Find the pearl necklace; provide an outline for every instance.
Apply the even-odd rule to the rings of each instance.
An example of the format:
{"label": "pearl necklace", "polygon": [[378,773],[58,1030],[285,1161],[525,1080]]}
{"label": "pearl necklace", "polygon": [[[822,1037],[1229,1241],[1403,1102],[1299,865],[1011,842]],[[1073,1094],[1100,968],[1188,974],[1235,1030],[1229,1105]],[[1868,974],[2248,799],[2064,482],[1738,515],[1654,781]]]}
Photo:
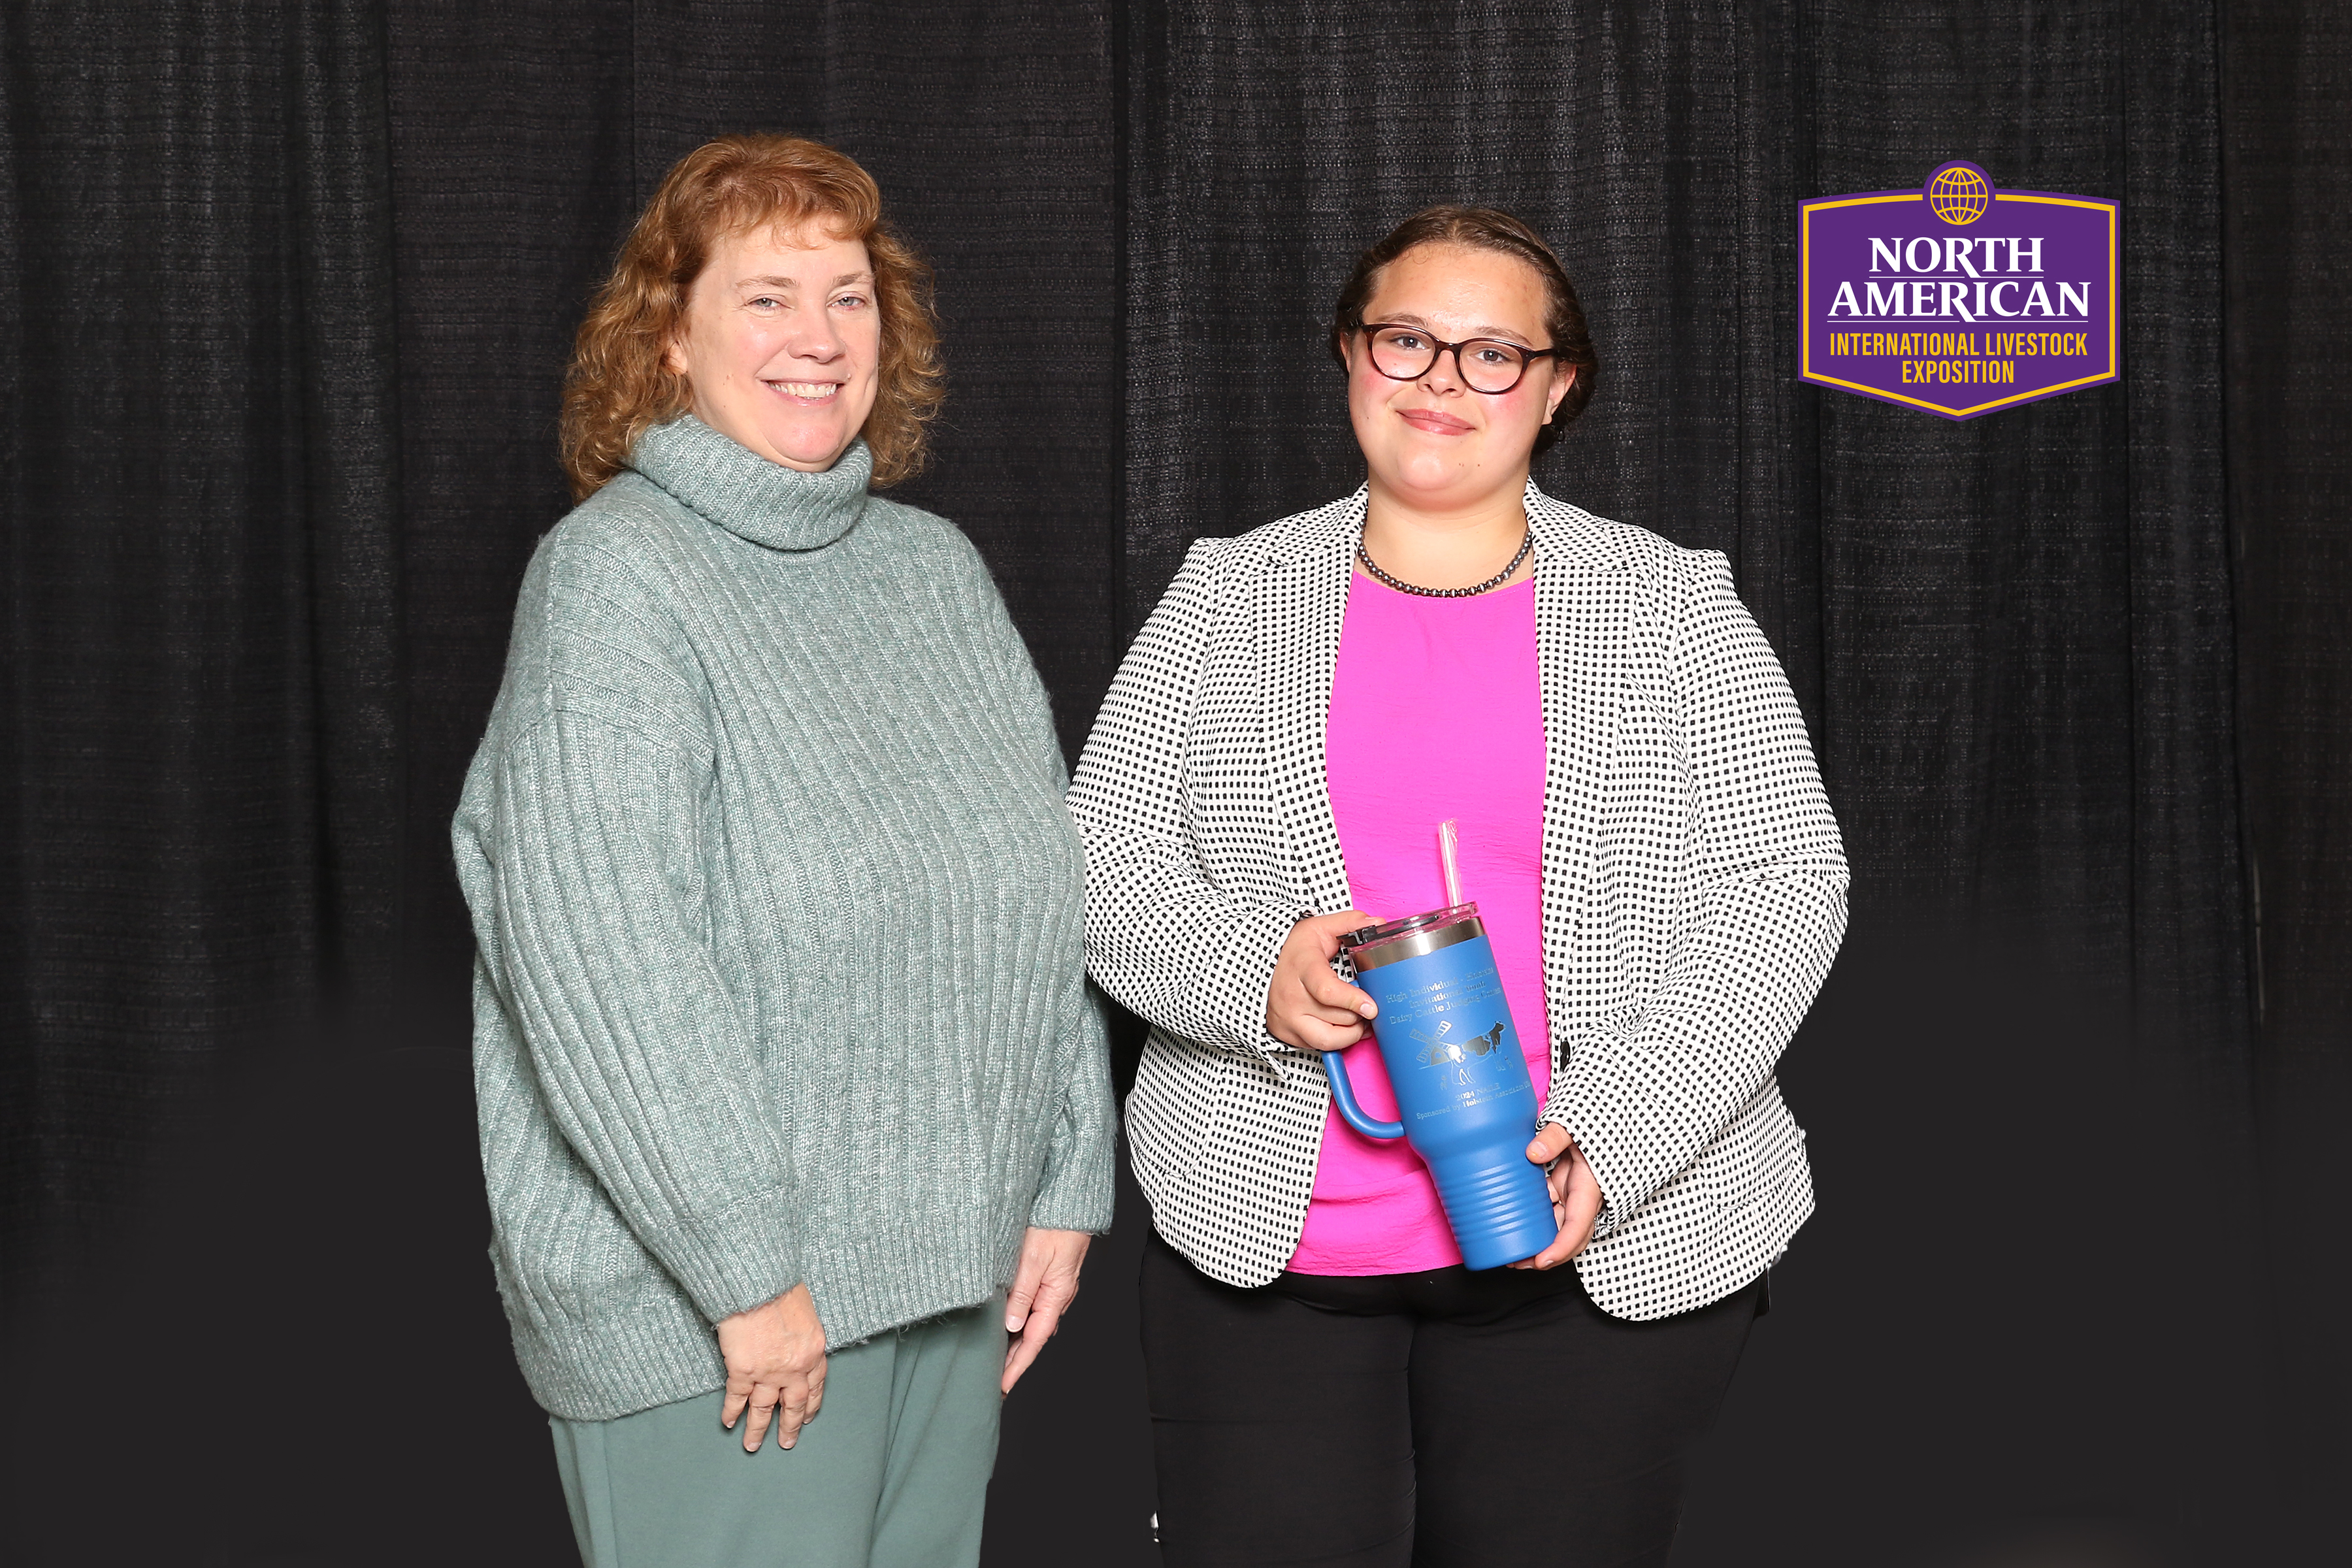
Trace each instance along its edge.
{"label": "pearl necklace", "polygon": [[1532,550],[1532,530],[1524,535],[1517,552],[1501,572],[1486,581],[1467,587],[1435,589],[1412,585],[1391,576],[1374,563],[1360,539],[1356,558],[1370,576],[1390,588],[1411,595],[1435,597],[1467,597],[1484,594],[1503,584],[1518,568]]}

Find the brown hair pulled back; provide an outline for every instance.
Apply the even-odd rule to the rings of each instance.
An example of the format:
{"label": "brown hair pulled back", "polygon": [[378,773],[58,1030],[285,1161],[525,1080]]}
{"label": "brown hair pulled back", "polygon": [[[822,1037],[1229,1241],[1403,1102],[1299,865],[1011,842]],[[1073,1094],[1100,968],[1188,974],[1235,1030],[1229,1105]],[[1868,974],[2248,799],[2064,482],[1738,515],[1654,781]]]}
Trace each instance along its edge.
{"label": "brown hair pulled back", "polygon": [[1546,323],[1551,346],[1561,351],[1558,363],[1573,369],[1576,376],[1550,419],[1538,433],[1535,448],[1540,452],[1555,443],[1590,402],[1597,380],[1598,360],[1576,290],[1555,253],[1531,226],[1500,209],[1439,204],[1412,215],[1360,255],[1334,307],[1328,346],[1344,367],[1346,340],[1364,324],[1362,313],[1386,265],[1423,245],[1452,244],[1515,257],[1535,268],[1544,281],[1549,305]]}
{"label": "brown hair pulled back", "polygon": [[926,426],[945,398],[929,268],[884,220],[877,184],[854,159],[818,142],[775,134],[722,136],[689,153],[670,170],[629,235],[580,328],[564,387],[560,451],[577,501],[614,478],[643,431],[683,413],[691,401],[685,378],[667,366],[666,351],[683,321],[691,287],[720,238],[760,226],[789,230],[820,218],[836,237],[864,242],[871,261],[880,317],[880,360],[877,400],[861,432],[873,453],[873,485],[888,486],[919,470],[925,457]]}

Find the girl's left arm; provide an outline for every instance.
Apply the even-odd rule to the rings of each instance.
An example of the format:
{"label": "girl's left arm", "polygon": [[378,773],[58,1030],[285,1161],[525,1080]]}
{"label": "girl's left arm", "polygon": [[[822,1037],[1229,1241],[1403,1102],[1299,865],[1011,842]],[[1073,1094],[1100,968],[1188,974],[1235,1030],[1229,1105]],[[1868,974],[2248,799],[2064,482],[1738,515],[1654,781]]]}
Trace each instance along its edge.
{"label": "girl's left arm", "polygon": [[1603,1237],[1687,1165],[1762,1089],[1825,977],[1845,930],[1848,868],[1800,709],[1777,658],[1736,594],[1726,559],[1716,552],[1679,552],[1661,589],[1667,617],[1666,697],[1680,727],[1696,803],[1700,909],[1653,990],[1633,1014],[1575,1039],[1542,1115],[1574,1137],[1605,1196],[1593,1235]]}

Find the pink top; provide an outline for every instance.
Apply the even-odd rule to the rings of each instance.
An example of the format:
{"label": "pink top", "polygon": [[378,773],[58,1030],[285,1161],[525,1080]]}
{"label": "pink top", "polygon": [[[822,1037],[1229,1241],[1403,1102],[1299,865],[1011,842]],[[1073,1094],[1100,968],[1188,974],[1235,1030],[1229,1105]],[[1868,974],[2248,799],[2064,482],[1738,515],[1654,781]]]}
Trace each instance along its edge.
{"label": "pink top", "polygon": [[[1549,1027],[1541,967],[1541,844],[1546,765],[1532,581],[1465,599],[1434,598],[1401,593],[1357,574],[1345,616],[1326,734],[1326,780],[1356,906],[1382,921],[1443,907],[1445,900],[1436,827],[1446,818],[1458,818],[1463,895],[1479,905],[1540,1102],[1549,1090]],[[1349,1128],[1334,1108],[1328,1111],[1312,1197],[1290,1271],[1331,1275],[1402,1274],[1462,1262],[1427,1169],[1403,1141],[1375,1142]],[[1399,1109],[1374,1042],[1368,1038],[1347,1052],[1346,1066],[1363,1110],[1381,1120],[1396,1120]]]}

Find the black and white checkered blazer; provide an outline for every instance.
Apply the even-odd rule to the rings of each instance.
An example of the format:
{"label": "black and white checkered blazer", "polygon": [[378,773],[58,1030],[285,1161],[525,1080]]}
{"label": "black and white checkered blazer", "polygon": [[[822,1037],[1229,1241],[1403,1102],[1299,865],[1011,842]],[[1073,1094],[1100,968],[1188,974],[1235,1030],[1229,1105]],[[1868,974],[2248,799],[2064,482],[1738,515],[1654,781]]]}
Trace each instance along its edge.
{"label": "black and white checkered blazer", "polygon": [[[1646,1320],[1700,1306],[1746,1284],[1781,1252],[1813,1205],[1802,1133],[1783,1105],[1772,1069],[1829,968],[1844,930],[1847,868],[1799,710],[1775,656],[1736,595],[1726,561],[1547,497],[1528,486],[1548,763],[1543,836],[1543,954],[1554,1063],[1544,1114],[1577,1139],[1606,1196],[1592,1242],[1576,1262],[1592,1299],[1614,1316]],[[1351,498],[1226,540],[1200,540],[1127,656],[1078,766],[1068,800],[1088,849],[1087,946],[1091,972],[1152,1027],[1127,1110],[1134,1163],[1160,1234],[1209,1275],[1239,1286],[1270,1281],[1295,1249],[1313,1185],[1328,1091],[1319,1056],[1282,1044],[1265,1028],[1265,1000],[1278,951],[1297,919],[1350,907],[1349,889],[1325,781],[1325,722],[1366,499]]]}

